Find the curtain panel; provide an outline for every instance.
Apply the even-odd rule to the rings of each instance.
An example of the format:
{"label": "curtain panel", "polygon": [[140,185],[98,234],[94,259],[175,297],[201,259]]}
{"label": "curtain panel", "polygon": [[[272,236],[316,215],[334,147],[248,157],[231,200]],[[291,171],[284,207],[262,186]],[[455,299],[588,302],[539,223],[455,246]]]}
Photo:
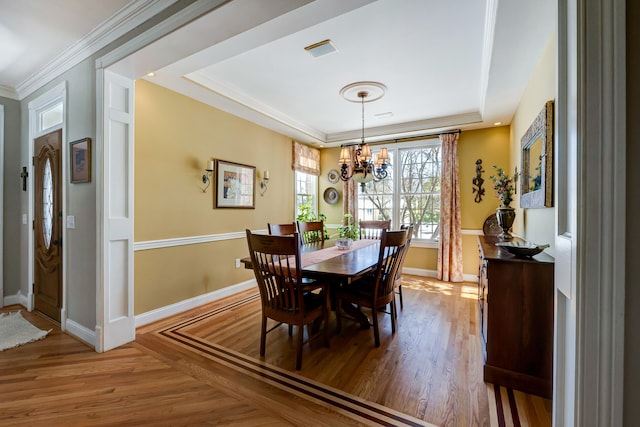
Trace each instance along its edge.
{"label": "curtain panel", "polygon": [[[354,221],[360,221],[357,215],[358,209],[358,184],[352,180],[343,181],[343,212],[346,214],[351,214]],[[355,158],[356,145],[352,145],[348,146],[350,153],[350,158]],[[354,165],[351,161],[348,165],[348,174],[351,175],[353,174]]]}
{"label": "curtain panel", "polygon": [[320,150],[311,147],[294,141],[293,142],[292,169],[299,172],[302,172],[317,176],[320,176]]}
{"label": "curtain panel", "polygon": [[459,133],[439,135],[442,146],[442,171],[440,217],[440,236],[438,256],[437,275],[439,280],[454,282],[463,282],[462,242],[459,180],[457,154],[457,145]]}

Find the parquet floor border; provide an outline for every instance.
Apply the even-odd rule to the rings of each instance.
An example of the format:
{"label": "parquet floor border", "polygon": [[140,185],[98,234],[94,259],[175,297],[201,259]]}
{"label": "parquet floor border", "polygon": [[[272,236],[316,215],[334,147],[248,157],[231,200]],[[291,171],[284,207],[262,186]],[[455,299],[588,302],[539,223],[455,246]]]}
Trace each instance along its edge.
{"label": "parquet floor border", "polygon": [[369,425],[398,426],[434,426],[424,421],[347,393],[274,366],[260,360],[252,358],[219,345],[209,342],[189,333],[184,332],[184,328],[209,319],[225,311],[256,300],[260,297],[256,294],[211,310],[187,320],[180,320],[174,324],[163,328],[157,331],[158,335],[182,347],[199,354],[215,362],[302,398],[333,408],[339,408],[341,412],[349,414]]}

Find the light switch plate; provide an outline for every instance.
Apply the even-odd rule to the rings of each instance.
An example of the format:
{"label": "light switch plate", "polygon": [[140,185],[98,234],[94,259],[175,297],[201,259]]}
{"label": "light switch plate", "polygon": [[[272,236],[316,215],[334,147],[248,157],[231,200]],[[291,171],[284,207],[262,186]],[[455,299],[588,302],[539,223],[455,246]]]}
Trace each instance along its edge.
{"label": "light switch plate", "polygon": [[67,228],[70,229],[74,229],[75,227],[75,216],[70,215],[68,216],[67,217]]}

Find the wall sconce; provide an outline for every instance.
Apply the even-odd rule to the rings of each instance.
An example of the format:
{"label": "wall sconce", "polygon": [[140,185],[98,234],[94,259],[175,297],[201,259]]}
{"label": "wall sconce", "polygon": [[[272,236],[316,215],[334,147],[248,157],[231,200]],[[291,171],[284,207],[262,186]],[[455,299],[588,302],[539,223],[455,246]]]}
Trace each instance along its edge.
{"label": "wall sconce", "polygon": [[263,173],[263,177],[261,181],[260,182],[260,189],[261,195],[262,197],[267,190],[268,188],[269,175],[269,171],[267,170],[266,169]]}
{"label": "wall sconce", "polygon": [[205,188],[203,189],[203,193],[207,193],[206,192],[211,183],[211,181],[213,174],[214,168],[214,164],[213,160],[209,160],[207,164],[207,169],[205,170],[205,174],[203,174],[202,179],[203,184],[206,184]]}

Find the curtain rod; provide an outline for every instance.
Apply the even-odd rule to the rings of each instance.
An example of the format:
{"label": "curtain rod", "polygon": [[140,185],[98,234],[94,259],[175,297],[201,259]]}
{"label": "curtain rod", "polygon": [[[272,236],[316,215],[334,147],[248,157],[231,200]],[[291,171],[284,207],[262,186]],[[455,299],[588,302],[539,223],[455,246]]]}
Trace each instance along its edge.
{"label": "curtain rod", "polygon": [[459,129],[452,130],[434,133],[421,135],[412,137],[404,138],[389,140],[378,141],[370,143],[370,145],[376,145],[393,143],[397,143],[408,142],[423,139],[428,137],[439,136],[445,134],[452,134],[461,133],[463,132]]}

